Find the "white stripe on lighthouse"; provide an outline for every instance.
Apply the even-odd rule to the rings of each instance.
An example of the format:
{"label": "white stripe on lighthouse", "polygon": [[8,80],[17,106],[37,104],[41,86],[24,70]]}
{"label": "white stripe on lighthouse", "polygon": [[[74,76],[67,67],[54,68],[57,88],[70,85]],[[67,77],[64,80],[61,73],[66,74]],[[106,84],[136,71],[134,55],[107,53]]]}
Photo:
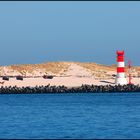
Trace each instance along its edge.
{"label": "white stripe on lighthouse", "polygon": [[124,62],[118,62],[118,67],[125,67],[125,66]]}
{"label": "white stripe on lighthouse", "polygon": [[117,78],[125,78],[125,73],[124,72],[122,73],[117,73]]}

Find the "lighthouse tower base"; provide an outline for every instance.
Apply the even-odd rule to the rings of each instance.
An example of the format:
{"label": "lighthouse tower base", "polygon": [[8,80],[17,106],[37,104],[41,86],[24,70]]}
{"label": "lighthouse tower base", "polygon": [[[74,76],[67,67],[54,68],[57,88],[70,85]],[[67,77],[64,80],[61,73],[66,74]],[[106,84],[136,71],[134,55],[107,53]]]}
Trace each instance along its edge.
{"label": "lighthouse tower base", "polygon": [[118,85],[118,84],[122,85],[126,85],[127,83],[127,82],[126,78],[116,78],[115,80],[115,84]]}

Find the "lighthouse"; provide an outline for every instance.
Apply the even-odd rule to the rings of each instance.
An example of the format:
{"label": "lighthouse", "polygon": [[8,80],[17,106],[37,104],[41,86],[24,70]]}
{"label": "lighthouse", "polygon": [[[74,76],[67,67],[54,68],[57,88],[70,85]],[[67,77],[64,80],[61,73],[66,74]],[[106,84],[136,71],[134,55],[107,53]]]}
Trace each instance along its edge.
{"label": "lighthouse", "polygon": [[117,57],[117,73],[115,83],[117,86],[118,84],[123,85],[127,84],[127,82],[125,74],[125,68],[124,55],[124,51],[116,51]]}

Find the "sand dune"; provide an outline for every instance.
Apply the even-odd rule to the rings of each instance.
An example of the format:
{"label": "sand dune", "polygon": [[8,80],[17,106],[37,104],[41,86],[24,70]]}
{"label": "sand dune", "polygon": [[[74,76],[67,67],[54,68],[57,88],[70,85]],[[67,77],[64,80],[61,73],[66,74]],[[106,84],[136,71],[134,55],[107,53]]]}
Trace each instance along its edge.
{"label": "sand dune", "polygon": [[[17,80],[15,79],[17,78],[10,78],[10,80],[9,81],[5,81],[3,85],[1,82],[3,82],[2,78],[0,78],[0,86],[20,86],[18,87],[26,86],[49,85],[47,84],[59,86],[60,85],[64,85],[69,87],[82,86],[80,85],[85,84],[92,85],[90,84],[99,85],[114,84],[115,78],[114,76],[113,78],[113,74],[116,74],[116,67],[114,66],[107,66],[94,63],[89,63],[69,62],[49,62],[49,63],[30,65],[21,65],[5,66],[1,66],[0,69],[0,74],[1,76],[5,75],[10,76],[16,76],[20,75],[26,77],[31,77],[29,78],[24,78],[23,81]],[[134,79],[133,77],[133,82],[134,84],[138,84],[140,83],[139,72],[139,67],[135,67],[137,68],[133,68],[133,73],[135,77]],[[42,76],[44,75],[52,75],[55,77],[52,79],[44,79]],[[126,68],[126,72],[127,74],[127,70]],[[38,78],[34,77],[38,76]]]}

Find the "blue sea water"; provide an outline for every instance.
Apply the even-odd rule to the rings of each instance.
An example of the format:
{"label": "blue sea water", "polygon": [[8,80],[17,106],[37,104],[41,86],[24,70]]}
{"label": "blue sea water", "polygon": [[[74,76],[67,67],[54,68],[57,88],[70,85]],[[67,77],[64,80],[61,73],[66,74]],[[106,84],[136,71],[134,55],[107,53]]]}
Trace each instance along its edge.
{"label": "blue sea water", "polygon": [[97,94],[90,94],[84,93],[86,94],[14,94],[0,95],[0,138],[49,138],[60,138],[81,138],[79,139],[86,138],[84,139],[93,138],[140,138],[140,93],[131,93]]}

